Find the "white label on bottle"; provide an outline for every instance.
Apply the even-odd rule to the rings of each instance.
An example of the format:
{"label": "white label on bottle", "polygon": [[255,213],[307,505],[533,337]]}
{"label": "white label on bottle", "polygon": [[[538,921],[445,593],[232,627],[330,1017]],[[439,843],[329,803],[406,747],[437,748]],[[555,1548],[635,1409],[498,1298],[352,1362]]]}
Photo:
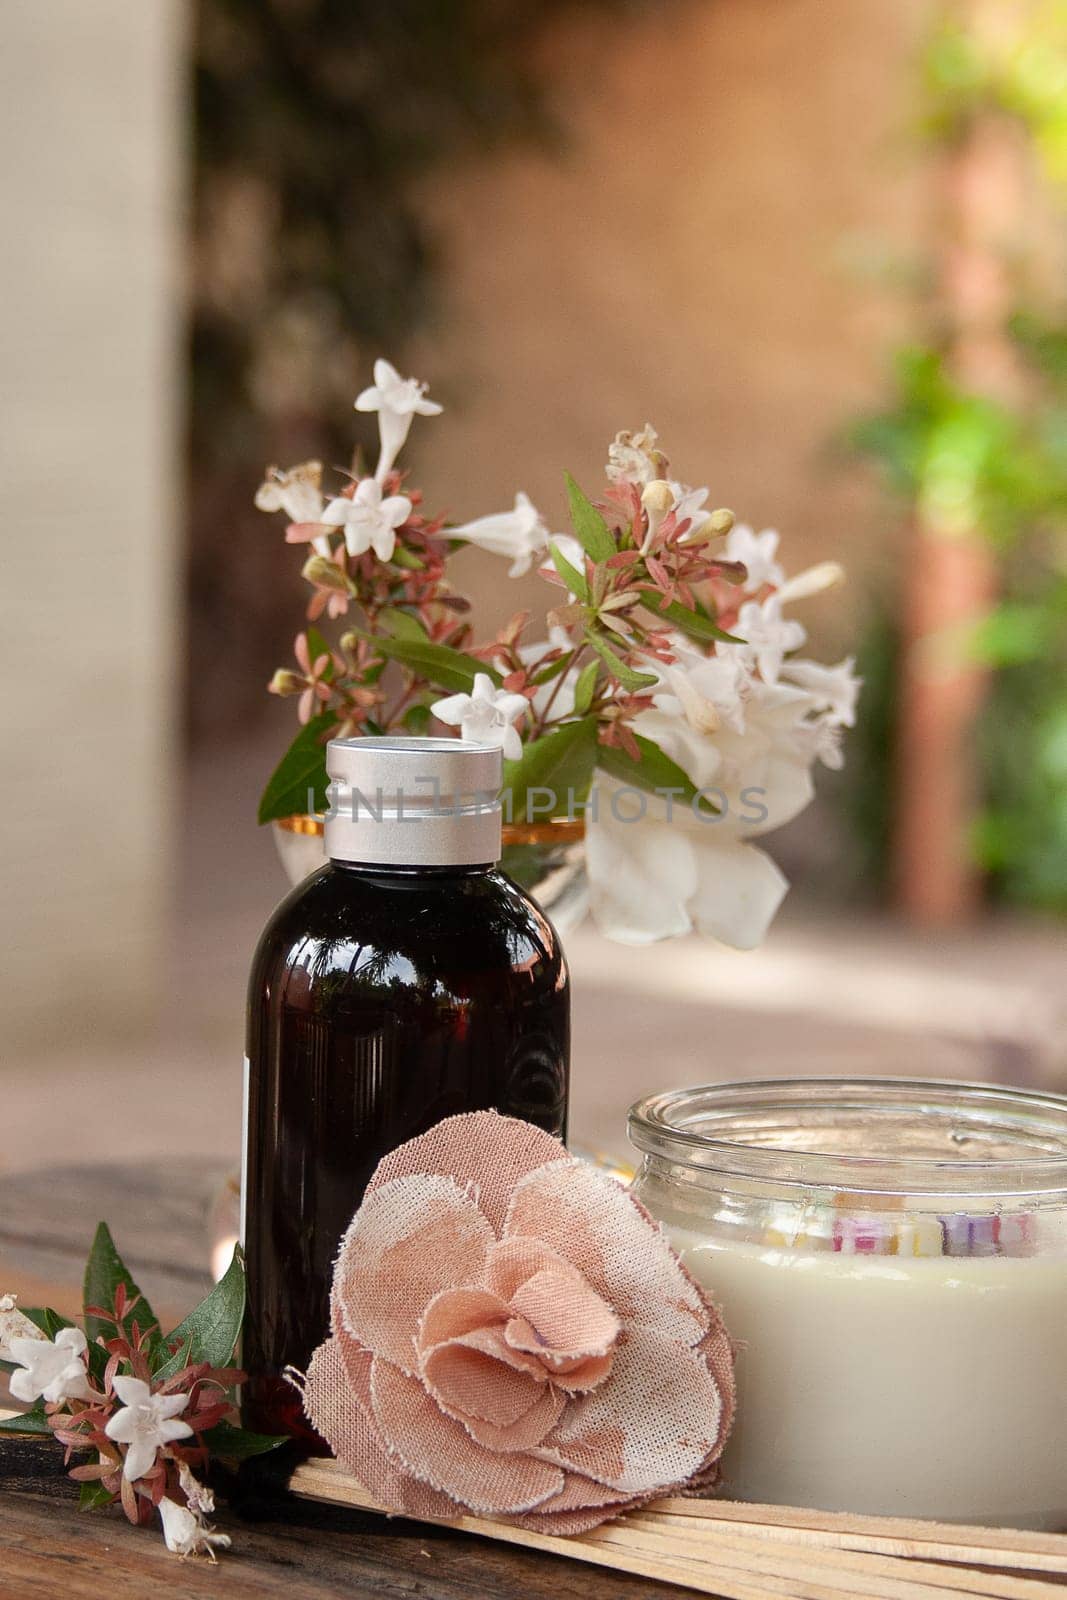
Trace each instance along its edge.
{"label": "white label on bottle", "polygon": [[247,1188],[248,1166],[249,1124],[250,1062],[246,1054],[244,1058],[243,1084],[242,1141],[240,1215],[240,1242],[243,1250],[246,1245],[247,1221]]}

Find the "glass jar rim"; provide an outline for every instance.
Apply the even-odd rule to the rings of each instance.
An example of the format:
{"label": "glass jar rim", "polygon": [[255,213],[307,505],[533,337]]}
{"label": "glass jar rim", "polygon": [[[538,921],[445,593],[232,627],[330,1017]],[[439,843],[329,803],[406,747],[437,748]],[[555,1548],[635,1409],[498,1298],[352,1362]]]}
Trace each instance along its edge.
{"label": "glass jar rim", "polygon": [[697,1177],[701,1172],[781,1185],[907,1195],[1067,1193],[1067,1097],[1048,1092],[989,1084],[934,1079],[821,1077],[817,1076],[731,1082],[678,1089],[646,1097],[631,1107],[628,1119],[629,1139],[644,1156],[665,1160]]}

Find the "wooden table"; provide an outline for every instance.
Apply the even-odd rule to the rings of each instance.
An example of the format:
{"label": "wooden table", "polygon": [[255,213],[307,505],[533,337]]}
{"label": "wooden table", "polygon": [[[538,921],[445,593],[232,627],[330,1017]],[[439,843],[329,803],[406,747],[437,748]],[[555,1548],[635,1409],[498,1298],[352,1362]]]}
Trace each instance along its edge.
{"label": "wooden table", "polygon": [[[60,1448],[46,1441],[28,1466],[25,1449],[0,1451],[0,1595],[5,1600],[197,1600],[208,1595],[233,1600],[314,1600],[318,1597],[415,1596],[427,1600],[633,1600],[679,1594],[678,1590],[544,1555],[501,1547],[450,1530],[397,1522],[289,1499],[266,1522],[243,1521],[225,1507],[215,1520],[234,1540],[216,1568],[201,1560],[182,1561],[167,1552],[158,1529],[133,1529],[117,1509],[79,1513],[73,1485],[62,1474]],[[68,1167],[0,1179],[0,1292],[18,1292],[24,1304],[48,1303],[69,1314],[79,1309],[79,1281],[96,1221],[106,1218],[128,1263],[161,1317],[176,1321],[208,1286],[209,1214],[225,1172],[193,1160],[179,1168]]]}

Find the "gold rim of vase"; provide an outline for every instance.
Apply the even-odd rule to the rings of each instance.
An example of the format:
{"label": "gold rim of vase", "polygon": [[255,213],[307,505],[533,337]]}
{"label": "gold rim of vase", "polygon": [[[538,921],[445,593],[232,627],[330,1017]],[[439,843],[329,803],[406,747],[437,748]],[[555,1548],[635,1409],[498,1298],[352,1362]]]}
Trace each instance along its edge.
{"label": "gold rim of vase", "polygon": [[[503,840],[506,845],[553,844],[565,844],[579,842],[584,838],[586,830],[584,821],[577,819],[551,819],[543,822],[527,823],[504,823],[503,828]],[[287,832],[301,836],[322,837],[324,833],[323,818],[308,814],[297,814],[275,819],[276,826]]]}

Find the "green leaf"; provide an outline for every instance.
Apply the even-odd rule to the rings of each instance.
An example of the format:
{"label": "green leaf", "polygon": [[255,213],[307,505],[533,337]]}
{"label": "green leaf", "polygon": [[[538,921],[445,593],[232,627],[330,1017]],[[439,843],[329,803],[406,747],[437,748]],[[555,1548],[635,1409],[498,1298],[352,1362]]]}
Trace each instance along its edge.
{"label": "green leaf", "polygon": [[539,687],[553,681],[558,677],[564,674],[570,667],[574,652],[568,651],[540,670],[532,674],[530,680],[531,684]]}
{"label": "green leaf", "polygon": [[269,1452],[286,1443],[291,1443],[291,1436],[273,1436],[260,1434],[222,1422],[202,1435],[203,1440],[213,1458],[238,1463]]}
{"label": "green leaf", "polygon": [[[564,724],[526,746],[520,760],[505,762],[504,781],[505,819],[517,822],[568,814],[574,802],[584,800],[588,793],[596,763],[597,735],[595,719],[589,718]],[[550,808],[544,809],[544,795],[533,795],[534,790],[548,790],[552,796]],[[531,800],[535,808],[533,816],[527,814]],[[507,798],[510,793],[510,811],[507,810]]]}
{"label": "green leaf", "polygon": [[562,841],[556,844],[548,843],[536,843],[522,844],[505,842],[500,863],[501,870],[516,884],[529,892],[534,891],[538,884],[543,884],[547,875],[565,862],[569,845]]}
{"label": "green leaf", "polygon": [[397,608],[387,608],[380,613],[380,619],[385,625],[393,637],[420,642],[429,642],[428,634],[420,621],[415,615]]}
{"label": "green leaf", "polygon": [[323,673],[323,681],[330,681],[333,676],[332,650],[328,642],[319,630],[310,624],[306,630],[309,653],[309,658],[313,662],[323,655],[327,655],[330,659]]}
{"label": "green leaf", "polygon": [[262,824],[284,817],[306,814],[308,810],[308,795],[311,790],[315,811],[325,810],[327,782],[324,735],[337,724],[336,714],[325,710],[301,728],[269,780],[259,803],[258,822]]}
{"label": "green leaf", "polygon": [[565,584],[569,592],[584,602],[589,602],[589,588],[585,575],[572,565],[561,552],[556,544],[552,543],[549,548],[549,554],[557,572]]}
{"label": "green leaf", "polygon": [[587,498],[570,473],[564,473],[572,522],[576,536],[587,554],[597,563],[605,561],[617,553],[616,541],[603,517]]}
{"label": "green leaf", "polygon": [[179,1348],[164,1359],[152,1375],[158,1380],[168,1379],[188,1364],[206,1362],[213,1367],[224,1368],[230,1364],[240,1334],[246,1299],[243,1257],[238,1246],[226,1273],[210,1292],[164,1340],[165,1346],[173,1346],[177,1340]]}
{"label": "green leaf", "polygon": [[592,701],[600,668],[600,661],[590,661],[581,671],[576,682],[574,694],[575,702],[575,711],[582,715],[588,711]]}
{"label": "green leaf", "polygon": [[61,1316],[51,1308],[20,1308],[22,1314],[44,1333],[48,1339],[54,1340],[58,1331],[75,1325],[71,1320]]}
{"label": "green leaf", "polygon": [[371,686],[379,682],[387,667],[387,663],[384,658],[363,668],[359,680],[363,686]]}
{"label": "green leaf", "polygon": [[373,643],[380,653],[405,665],[419,677],[436,686],[456,692],[471,692],[476,674],[485,673],[498,687],[501,681],[499,673],[489,665],[463,653],[446,646],[413,640],[374,635]]}
{"label": "green leaf", "polygon": [[78,1504],[81,1511],[87,1511],[101,1508],[111,1503],[114,1497],[99,1481],[81,1483],[80,1487]]}
{"label": "green leaf", "polygon": [[31,1410],[0,1421],[0,1433],[18,1434],[51,1435],[52,1431],[47,1421],[42,1402],[38,1402]]}
{"label": "green leaf", "polygon": [[589,646],[598,654],[611,674],[632,694],[657,683],[658,679],[653,675],[638,672],[627,665],[615,652],[600,635],[591,630],[586,630],[584,637]]}
{"label": "green leaf", "polygon": [[109,1339],[116,1336],[116,1325],[110,1318],[102,1318],[89,1311],[90,1306],[108,1311],[113,1307],[118,1286],[124,1286],[128,1302],[136,1299],[136,1304],[126,1310],[121,1320],[121,1330],[126,1337],[132,1339],[134,1322],[143,1333],[160,1326],[150,1305],[138,1288],[118,1252],[106,1223],[99,1222],[85,1271],[83,1291],[85,1333],[91,1348],[99,1336]]}
{"label": "green leaf", "polygon": [[425,567],[425,562],[411,551],[397,543],[391,559],[393,564],[405,570],[422,571]]}
{"label": "green leaf", "polygon": [[417,736],[424,736],[432,719],[432,712],[428,706],[421,704],[416,704],[408,708],[402,719],[405,729]]}
{"label": "green leaf", "polygon": [[730,643],[746,642],[720,628],[710,618],[675,601],[667,602],[660,596],[644,591],[640,603],[663,620],[669,621],[691,637],[704,641],[716,641]]}
{"label": "green leaf", "polygon": [[[683,769],[650,740],[639,735],[634,735],[641,754],[641,761],[636,761],[622,749],[600,745],[597,751],[597,766],[622,782],[652,793],[674,791],[672,798],[691,805],[700,793]],[[699,801],[699,809],[708,816],[719,814],[719,808],[702,796]]]}

